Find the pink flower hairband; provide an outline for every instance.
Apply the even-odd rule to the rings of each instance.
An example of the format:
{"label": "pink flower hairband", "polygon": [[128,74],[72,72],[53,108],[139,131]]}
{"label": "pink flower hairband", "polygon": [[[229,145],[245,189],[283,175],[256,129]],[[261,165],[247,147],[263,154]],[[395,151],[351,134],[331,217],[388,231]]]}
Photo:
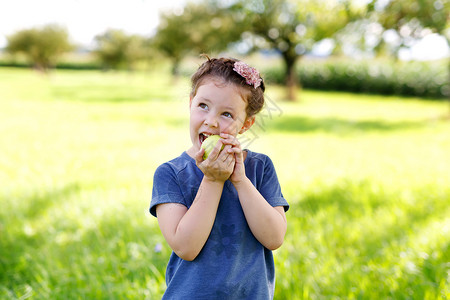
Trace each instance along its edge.
{"label": "pink flower hairband", "polygon": [[258,71],[254,68],[241,61],[238,61],[234,63],[233,71],[234,70],[235,71],[241,76],[246,79],[246,83],[250,85],[253,85],[255,89],[261,85],[262,80]]}

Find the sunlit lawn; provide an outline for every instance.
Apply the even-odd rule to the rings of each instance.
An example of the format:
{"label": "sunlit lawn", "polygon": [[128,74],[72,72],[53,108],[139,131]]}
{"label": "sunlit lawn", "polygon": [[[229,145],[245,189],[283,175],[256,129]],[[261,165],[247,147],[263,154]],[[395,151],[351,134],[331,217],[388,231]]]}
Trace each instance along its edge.
{"label": "sunlit lawn", "polygon": [[[160,164],[178,155],[189,146],[188,123],[188,82],[185,78],[174,82],[164,73],[102,73],[94,71],[56,71],[47,77],[25,70],[2,68],[0,76],[0,299],[159,299],[165,289],[164,272],[170,252],[159,231],[156,220],[148,212],[154,170]],[[449,299],[450,263],[450,122],[440,118],[449,110],[443,102],[360,95],[303,91],[299,103],[281,102],[283,92],[279,87],[268,87],[269,101],[258,122],[241,141],[247,148],[268,154],[274,161],[285,196],[291,205],[288,215],[289,228],[284,245],[275,252],[277,272],[276,299]]]}

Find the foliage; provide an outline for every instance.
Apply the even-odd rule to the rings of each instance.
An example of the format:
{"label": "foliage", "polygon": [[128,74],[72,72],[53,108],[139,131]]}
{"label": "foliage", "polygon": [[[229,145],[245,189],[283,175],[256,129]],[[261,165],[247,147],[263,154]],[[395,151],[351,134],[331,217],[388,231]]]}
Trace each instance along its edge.
{"label": "foliage", "polygon": [[225,49],[230,43],[240,39],[241,29],[222,11],[204,1],[199,3],[190,2],[184,7],[182,12],[178,11],[167,11],[161,14],[160,19],[160,23],[153,41],[153,45],[171,59],[173,65],[171,74],[178,75],[179,71],[179,66],[183,58],[190,53],[197,55],[204,53],[210,54],[219,52]]}
{"label": "foliage", "polygon": [[[61,56],[52,68],[57,69],[61,69],[84,70],[100,70],[102,67],[96,57],[90,53],[68,53]],[[9,54],[0,55],[0,67],[7,67],[28,68],[32,66],[25,58],[21,57],[14,57]]]}
{"label": "foliage", "polygon": [[189,34],[189,31],[187,27],[187,23],[182,19],[183,15],[169,14],[168,13],[160,16],[160,24],[158,27],[156,36],[153,38],[152,42],[154,46],[171,60],[173,65],[172,70],[173,75],[178,75],[178,68],[181,61],[191,50],[193,45],[191,39],[188,38]]}
{"label": "foliage", "polygon": [[[91,61],[93,62],[81,62],[65,61],[61,61],[54,64],[53,68],[58,69],[82,70],[97,70],[101,69],[101,65],[97,62]],[[11,67],[24,68],[28,68],[31,66],[29,63],[21,61],[15,60],[10,60],[6,59],[4,60],[0,60],[0,67]]]}
{"label": "foliage", "polygon": [[[297,82],[295,70],[297,60],[305,54],[311,51],[314,44],[326,38],[330,38],[341,29],[359,13],[360,8],[353,7],[350,1],[322,1],[304,0],[300,1],[280,0],[257,0],[253,1],[234,1],[232,6],[225,8],[232,14],[236,15],[235,19],[244,14],[238,26],[245,28],[250,35],[247,41],[257,47],[275,49],[280,53],[283,59],[285,71],[285,81],[288,87],[288,98],[294,101]],[[251,41],[252,34],[263,39],[264,43],[257,40]],[[216,0],[219,4],[224,1]]]}
{"label": "foliage", "polygon": [[404,38],[422,38],[424,35],[423,29],[430,29],[434,32],[444,35],[450,42],[450,32],[445,32],[450,27],[448,14],[450,10],[450,2],[439,0],[397,0],[395,1],[388,1],[386,5],[375,5],[375,8],[378,12],[378,18],[380,23],[386,28],[395,30]]}
{"label": "foliage", "polygon": [[109,29],[106,32],[95,37],[96,47],[94,52],[100,60],[105,68],[112,68],[116,69],[121,68],[134,69],[136,63],[146,58],[147,53],[149,49],[147,42],[144,38],[138,35],[128,35],[122,30]]}
{"label": "foliage", "polygon": [[[345,59],[343,60],[324,60],[326,61],[314,60],[304,63],[297,68],[297,73],[304,88],[319,90],[323,90],[346,91],[356,93],[367,93],[389,95],[395,95],[410,96],[432,98],[446,98],[450,96],[450,84],[448,81],[448,71],[444,64],[438,62],[434,63],[418,62],[395,62],[388,60],[352,61]],[[263,72],[267,81],[273,83],[282,84],[283,80],[283,73],[280,68],[272,67],[264,70]]]}
{"label": "foliage", "polygon": [[445,37],[450,47],[450,25],[449,21],[450,1],[434,0],[397,0],[384,2],[380,1],[373,1],[369,5],[370,9],[373,13],[377,22],[383,26],[384,30],[389,31],[395,35],[397,41],[388,45],[382,40],[378,48],[392,48],[395,55],[403,47],[407,48],[413,45],[414,41],[422,38],[431,33],[436,33]]}
{"label": "foliage", "polygon": [[[164,274],[170,250],[164,241],[155,219],[148,214],[153,172],[159,164],[179,155],[189,144],[187,105],[189,92],[187,79],[174,85],[167,73],[106,73],[87,71],[58,71],[50,78],[39,76],[26,70],[2,68],[0,72],[0,146],[2,152],[0,162],[0,299],[160,299],[165,287]],[[284,194],[292,206],[287,213],[289,227],[284,245],[274,253],[277,273],[275,299],[447,299],[449,294],[448,272],[450,231],[448,200],[450,196],[449,123],[438,119],[444,103],[369,96],[305,91],[302,103],[278,102],[282,90],[268,85],[269,102],[248,135],[252,142],[249,149],[268,154],[274,161]]]}
{"label": "foliage", "polygon": [[23,54],[35,68],[44,71],[55,65],[60,55],[72,49],[73,47],[70,43],[66,29],[56,25],[47,25],[41,28],[34,28],[21,30],[7,37],[7,44],[6,51],[12,54]]}

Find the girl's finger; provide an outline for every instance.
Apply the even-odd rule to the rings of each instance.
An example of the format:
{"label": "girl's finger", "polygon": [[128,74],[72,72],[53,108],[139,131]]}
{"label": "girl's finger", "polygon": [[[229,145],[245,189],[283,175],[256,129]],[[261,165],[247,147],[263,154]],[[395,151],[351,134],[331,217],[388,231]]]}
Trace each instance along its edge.
{"label": "girl's finger", "polygon": [[203,163],[203,155],[205,151],[205,149],[201,148],[200,149],[197,153],[196,153],[194,157],[197,164],[201,163],[202,161]]}
{"label": "girl's finger", "polygon": [[225,133],[221,133],[220,135],[223,140],[224,144],[228,144],[231,145],[236,146],[240,145],[239,141],[235,136],[228,134]]}
{"label": "girl's finger", "polygon": [[219,156],[226,154],[228,152],[228,148],[229,150],[232,146],[228,144],[223,144],[222,147],[224,148],[219,148],[220,151],[219,152],[218,157],[221,157]]}
{"label": "girl's finger", "polygon": [[226,145],[220,154],[219,157],[221,157],[224,162],[229,155],[230,157],[229,150],[233,148],[232,147],[231,145]]}
{"label": "girl's finger", "polygon": [[227,156],[225,160],[224,161],[225,164],[229,167],[230,167],[230,165],[234,164],[235,160],[234,155],[227,154]]}
{"label": "girl's finger", "polygon": [[221,152],[222,147],[224,144],[222,139],[219,139],[215,146],[214,147],[211,151],[207,159],[214,160],[216,160],[219,156]]}
{"label": "girl's finger", "polygon": [[227,139],[230,135],[226,133],[220,133],[220,137],[221,137],[225,139]]}
{"label": "girl's finger", "polygon": [[237,154],[241,154],[243,150],[240,148],[237,147],[233,147],[227,150],[227,152],[231,154],[232,153]]}

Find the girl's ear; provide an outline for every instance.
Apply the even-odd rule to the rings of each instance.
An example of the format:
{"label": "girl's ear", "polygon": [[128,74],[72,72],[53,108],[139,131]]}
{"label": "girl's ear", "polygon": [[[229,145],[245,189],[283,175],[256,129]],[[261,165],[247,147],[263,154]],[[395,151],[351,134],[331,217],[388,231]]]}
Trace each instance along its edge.
{"label": "girl's ear", "polygon": [[255,116],[249,116],[251,117],[247,117],[242,127],[239,132],[239,134],[241,134],[247,131],[255,122]]}

